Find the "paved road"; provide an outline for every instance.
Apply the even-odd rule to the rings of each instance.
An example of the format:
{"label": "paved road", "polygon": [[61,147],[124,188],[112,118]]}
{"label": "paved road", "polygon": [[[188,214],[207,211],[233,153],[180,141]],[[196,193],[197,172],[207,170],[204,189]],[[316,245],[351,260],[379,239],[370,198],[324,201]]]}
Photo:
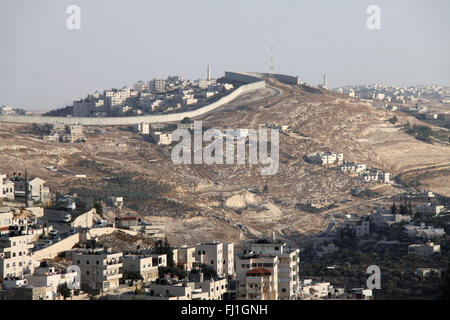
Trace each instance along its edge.
{"label": "paved road", "polygon": [[43,221],[50,225],[60,233],[61,235],[67,232],[71,228],[70,224],[66,223],[62,221],[65,215],[67,214],[71,214],[73,219],[81,213],[76,212],[72,212],[60,210],[50,209],[44,209],[44,216],[40,218],[39,217],[39,221]]}

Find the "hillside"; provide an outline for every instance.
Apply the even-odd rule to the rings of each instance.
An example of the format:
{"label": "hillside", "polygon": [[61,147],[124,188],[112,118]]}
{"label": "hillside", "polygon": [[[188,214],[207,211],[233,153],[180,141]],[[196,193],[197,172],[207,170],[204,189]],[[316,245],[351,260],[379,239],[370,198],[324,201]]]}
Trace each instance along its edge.
{"label": "hillside", "polygon": [[[394,175],[423,175],[417,187],[426,188],[450,196],[450,144],[438,141],[427,143],[416,139],[404,131],[401,125],[387,122],[395,113],[384,110],[378,110],[370,104],[338,94],[304,86],[293,87],[269,80],[270,86],[280,91],[279,95],[270,98],[264,94],[258,99],[243,96],[202,118],[204,127],[257,128],[259,124],[274,123],[292,126],[293,133],[280,133],[280,170],[276,176],[261,176],[259,165],[173,165],[170,158],[171,147],[156,146],[133,133],[126,127],[108,127],[103,134],[89,128],[86,144],[57,144],[46,142],[29,133],[26,125],[0,124],[0,172],[10,174],[28,169],[31,174],[43,177],[53,191],[91,194],[101,199],[110,195],[124,196],[127,208],[151,222],[164,223],[171,242],[180,244],[213,239],[235,241],[275,232],[285,239],[297,241],[321,231],[328,223],[325,208],[322,213],[303,212],[305,203],[342,208],[349,206],[340,202],[351,198],[353,205],[364,200],[348,195],[352,188],[368,188],[363,183],[335,169],[316,166],[305,162],[303,156],[320,151],[343,152],[345,159],[381,169]],[[375,186],[380,194],[390,195],[404,190],[388,186]],[[396,111],[400,123],[419,123],[421,121]],[[88,179],[76,180],[74,174],[86,174]],[[58,172],[47,171],[46,166],[58,167]]]}

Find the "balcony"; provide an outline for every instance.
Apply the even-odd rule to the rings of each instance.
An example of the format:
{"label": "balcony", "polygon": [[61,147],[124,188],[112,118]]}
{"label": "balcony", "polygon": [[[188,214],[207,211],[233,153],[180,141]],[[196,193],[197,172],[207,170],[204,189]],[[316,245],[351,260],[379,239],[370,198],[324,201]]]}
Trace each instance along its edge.
{"label": "balcony", "polygon": [[123,264],[118,262],[119,263],[105,264],[103,269],[106,270],[111,270],[123,267]]}
{"label": "balcony", "polygon": [[118,279],[122,278],[122,274],[120,273],[116,274],[110,275],[105,275],[104,277],[104,281],[115,280],[113,279]]}

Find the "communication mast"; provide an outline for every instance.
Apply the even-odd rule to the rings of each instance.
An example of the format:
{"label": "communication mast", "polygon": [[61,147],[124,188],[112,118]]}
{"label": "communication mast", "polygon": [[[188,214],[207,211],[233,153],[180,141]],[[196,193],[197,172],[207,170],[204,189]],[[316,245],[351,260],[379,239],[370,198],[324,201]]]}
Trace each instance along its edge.
{"label": "communication mast", "polygon": [[272,79],[274,76],[274,61],[273,48],[274,50],[273,44],[270,48],[270,72]]}

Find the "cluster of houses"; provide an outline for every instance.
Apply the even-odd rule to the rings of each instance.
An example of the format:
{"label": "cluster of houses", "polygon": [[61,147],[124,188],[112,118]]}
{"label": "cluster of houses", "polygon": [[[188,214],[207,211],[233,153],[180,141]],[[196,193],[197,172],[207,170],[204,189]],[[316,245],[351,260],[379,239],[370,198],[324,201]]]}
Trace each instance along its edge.
{"label": "cluster of houses", "polygon": [[[385,231],[389,231],[393,224],[404,222],[403,231],[409,242],[391,241],[392,242],[379,241],[379,243],[388,243],[405,244],[408,248],[408,254],[412,254],[424,256],[429,256],[440,252],[440,245],[432,242],[446,237],[446,231],[442,228],[428,226],[424,223],[414,224],[412,220],[412,216],[408,214],[393,213],[391,209],[385,209],[378,207],[375,212],[365,216],[360,216],[357,214],[345,214],[342,223],[336,223],[325,233],[316,238],[317,242],[315,246],[317,256],[321,257],[338,251],[340,249],[331,241],[336,238],[344,231],[352,235],[357,239],[362,241],[370,239],[372,232]],[[435,205],[428,205],[434,208],[431,212],[436,212],[436,207],[440,213],[443,206]],[[419,214],[423,206],[415,206],[415,214]]]}
{"label": "cluster of houses", "polygon": [[78,124],[72,125],[66,125],[62,123],[54,123],[49,135],[44,135],[43,138],[45,141],[56,142],[85,142],[86,138],[83,132],[83,126]]}
{"label": "cluster of houses", "polygon": [[[28,180],[27,174],[23,175],[19,172],[18,175],[14,172],[12,176],[9,176],[4,174],[0,174],[0,198],[6,199],[12,201],[16,199],[19,200],[24,200],[28,195],[28,201],[32,201],[36,203],[41,203],[47,206],[51,200],[51,196],[49,188],[45,185],[45,181],[37,177],[32,178]],[[27,185],[28,187],[28,193],[27,190]]]}
{"label": "cluster of houses", "polygon": [[310,163],[316,164],[324,166],[337,165],[342,165],[344,161],[344,155],[343,153],[339,153],[337,154],[333,152],[329,151],[325,152],[319,152],[315,154],[311,155],[310,154],[307,158]]}
{"label": "cluster of houses", "polygon": [[393,182],[390,179],[390,174],[374,168],[369,168],[364,164],[358,164],[354,162],[345,161],[343,153],[336,153],[329,151],[325,152],[320,152],[307,156],[307,161],[313,164],[324,166],[338,166],[341,171],[355,176],[359,176],[362,181],[367,182],[377,182],[389,184]]}
{"label": "cluster of houses", "polygon": [[[149,137],[154,142],[159,145],[168,145],[172,144],[172,133],[167,131],[167,125],[158,123],[154,124],[147,123],[139,123],[133,126],[133,130],[143,136]],[[178,125],[184,128],[187,125],[185,124]],[[187,124],[188,128],[191,128],[191,124]],[[193,130],[193,123],[192,128]]]}
{"label": "cluster of houses", "polygon": [[389,184],[393,182],[390,179],[390,174],[382,171],[378,169],[371,168],[367,168],[366,164],[356,164],[358,163],[343,161],[345,162],[339,166],[340,170],[351,175],[359,176],[364,182],[379,182]]}
{"label": "cluster of houses", "polygon": [[[23,300],[46,300],[61,299],[66,294],[60,289],[66,287],[72,299],[88,299],[88,295],[99,295],[106,299],[115,300],[215,300],[229,299],[244,300],[272,300],[319,299],[339,296],[340,289],[336,290],[328,284],[327,293],[323,295],[324,289],[317,290],[322,284],[309,281],[301,281],[299,276],[300,258],[300,249],[289,248],[285,242],[276,238],[251,240],[246,243],[244,249],[235,255],[234,243],[213,242],[170,248],[170,256],[151,247],[144,249],[138,248],[132,252],[120,252],[108,248],[92,246],[88,248],[77,247],[76,243],[84,236],[102,231],[102,228],[77,228],[76,233],[66,241],[74,239],[68,248],[65,244],[51,246],[37,251],[34,247],[40,236],[49,230],[45,228],[37,228],[37,218],[25,208],[14,210],[6,206],[0,208],[0,222],[6,222],[6,228],[2,225],[0,236],[0,277],[1,281],[0,300],[18,299]],[[146,232],[139,220],[132,217],[117,218],[115,226],[127,232]],[[62,253],[72,266],[60,265],[51,258],[42,258],[44,250],[54,250],[52,257],[56,257]],[[171,265],[186,274],[182,277],[172,273],[166,269]],[[109,199],[115,205],[120,205],[120,199]]]}
{"label": "cluster of houses", "polygon": [[218,83],[216,79],[211,79],[208,71],[207,79],[203,79],[195,81],[186,80],[179,76],[170,76],[166,79],[155,79],[148,81],[139,81],[134,84],[132,88],[126,86],[122,88],[116,89],[106,90],[102,93],[97,92],[90,94],[84,99],[73,102],[73,117],[80,117],[133,116],[138,116],[147,114],[168,112],[180,109],[195,107],[206,104],[211,100],[233,89],[233,85],[229,83]]}

